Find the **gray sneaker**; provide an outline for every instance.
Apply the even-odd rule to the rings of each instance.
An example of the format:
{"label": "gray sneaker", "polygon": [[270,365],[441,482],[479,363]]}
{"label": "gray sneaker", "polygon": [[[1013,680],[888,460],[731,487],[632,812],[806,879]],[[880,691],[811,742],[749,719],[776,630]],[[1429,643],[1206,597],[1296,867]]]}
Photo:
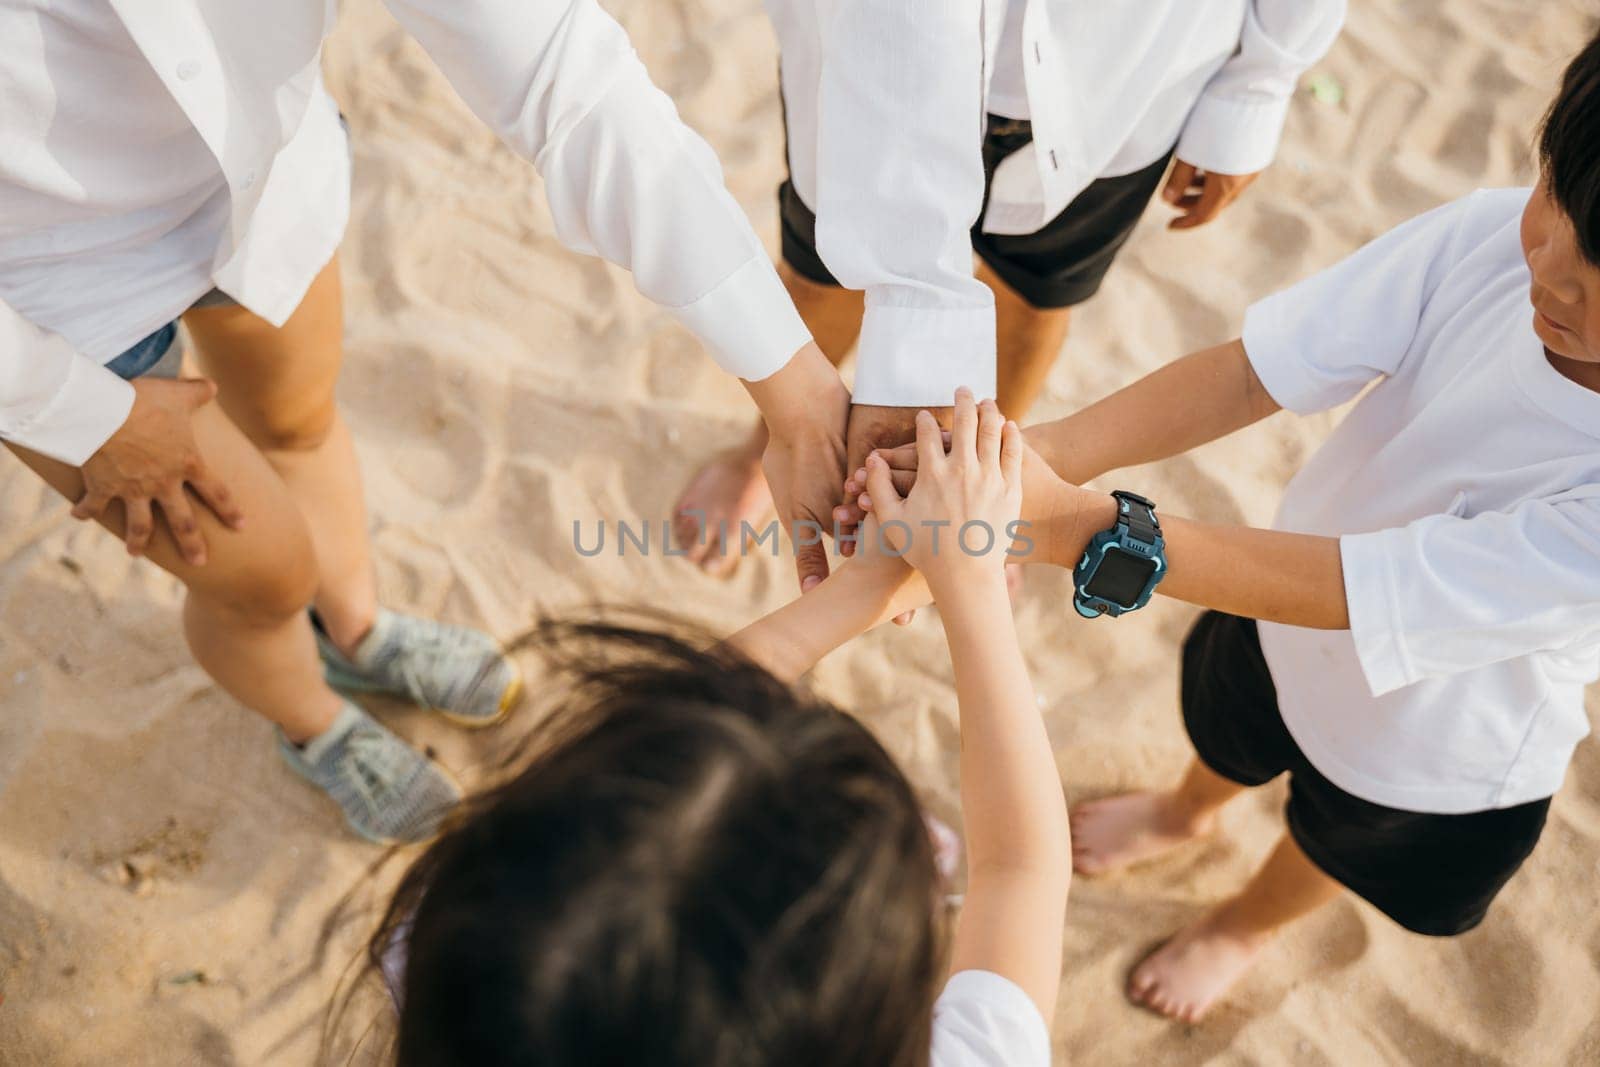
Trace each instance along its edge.
{"label": "gray sneaker", "polygon": [[495,724],[507,715],[521,692],[521,673],[492,637],[479,630],[391,612],[380,608],[372,629],[352,655],[345,657],[317,624],[314,628],[329,685],[347,692],[381,692],[403,696],[463,727],[476,728]]}
{"label": "gray sneaker", "polygon": [[348,701],[331,727],[301,748],[278,732],[279,751],[292,769],[325,792],[339,805],[352,829],[363,838],[382,844],[423,841],[435,835],[443,818],[461,799],[461,789],[441,768]]}

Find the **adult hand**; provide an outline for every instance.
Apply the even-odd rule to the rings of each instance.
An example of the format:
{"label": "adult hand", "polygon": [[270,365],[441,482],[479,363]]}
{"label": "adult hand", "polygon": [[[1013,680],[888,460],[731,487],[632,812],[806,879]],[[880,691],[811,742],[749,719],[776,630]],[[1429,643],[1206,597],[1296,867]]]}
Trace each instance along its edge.
{"label": "adult hand", "polygon": [[206,563],[207,551],[186,488],[228,527],[239,529],[243,517],[224,484],[210,473],[196,444],[192,424],[193,413],[215,398],[216,384],[204,379],[167,380],[146,378],[133,382],[135,400],[126,421],[81,467],[86,491],[72,509],[73,516],[83,521],[100,517],[113,500],[121,500],[125,510],[125,544],[130,555],[143,555],[154,532],[153,505],[159,508],[185,560],[195,567]]}
{"label": "adult hand", "polygon": [[[1011,548],[1016,562],[1053,562],[1057,546],[1054,541],[1063,528],[1062,513],[1072,511],[1083,495],[1096,500],[1102,495],[1079,489],[1059,477],[1024,437],[1022,444],[1021,479],[1023,494],[1021,517],[1026,525]],[[891,449],[879,449],[871,455],[882,462],[894,491],[903,498],[909,495],[918,480],[919,443],[913,442]],[[844,492],[871,516],[872,509],[867,491],[868,470],[864,467],[857,469],[845,483]],[[952,439],[951,431],[944,430],[941,437],[941,445],[949,452]],[[1041,537],[1048,543],[1039,544]]]}
{"label": "adult hand", "polygon": [[[1022,470],[1025,447],[1019,426],[1004,419],[991,400],[976,405],[970,391],[963,389],[957,393],[949,452],[942,443],[939,427],[932,415],[922,411],[917,417],[918,479],[909,496],[902,497],[893,487],[887,462],[876,454],[868,461],[868,502],[875,517],[883,523],[882,534],[928,581],[937,595],[940,588],[990,569],[998,576],[1011,542],[1006,534],[1021,513],[1023,495]],[[965,533],[974,524],[986,529],[977,549]],[[929,531],[938,527],[946,528],[943,547]]]}
{"label": "adult hand", "polygon": [[[917,408],[855,404],[851,407],[847,435],[847,473],[857,471],[864,467],[867,455],[880,448],[892,448],[914,442],[917,435]],[[864,513],[856,502],[856,495],[850,492],[832,514],[842,534],[858,534]],[[951,408],[931,409],[941,424],[949,423]],[[852,542],[846,541],[841,547],[841,555],[852,555],[855,548]]]}
{"label": "adult hand", "polygon": [[758,382],[745,383],[762,412],[770,437],[761,463],[785,532],[793,539],[797,576],[803,593],[828,576],[829,565],[824,534],[832,532],[832,512],[841,499],[841,483],[846,472],[845,435],[851,397],[834,369],[814,343],[808,343],[778,373]]}
{"label": "adult hand", "polygon": [[1168,223],[1169,229],[1179,230],[1196,228],[1210,222],[1238,197],[1255,179],[1260,172],[1236,175],[1205,171],[1180,159],[1175,161],[1162,194],[1163,200],[1180,211],[1179,215]]}

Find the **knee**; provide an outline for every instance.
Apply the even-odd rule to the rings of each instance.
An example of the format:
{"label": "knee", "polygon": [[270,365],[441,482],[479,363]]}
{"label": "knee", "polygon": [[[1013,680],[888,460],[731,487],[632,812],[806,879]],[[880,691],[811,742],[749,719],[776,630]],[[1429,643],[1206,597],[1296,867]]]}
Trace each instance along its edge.
{"label": "knee", "polygon": [[251,437],[258,448],[271,452],[304,452],[316,450],[329,438],[336,421],[337,410],[330,398],[330,401],[296,406],[291,409],[260,414],[256,421]]}
{"label": "knee", "polygon": [[309,534],[302,522],[296,522],[281,536],[274,538],[270,547],[256,553],[226,581],[204,591],[203,595],[241,620],[258,625],[275,625],[306,611],[314,599],[320,583],[320,575]]}

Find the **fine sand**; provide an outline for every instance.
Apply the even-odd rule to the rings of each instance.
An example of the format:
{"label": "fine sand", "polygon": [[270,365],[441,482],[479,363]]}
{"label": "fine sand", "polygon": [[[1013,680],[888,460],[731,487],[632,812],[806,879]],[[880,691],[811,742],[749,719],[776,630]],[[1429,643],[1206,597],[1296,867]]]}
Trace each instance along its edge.
{"label": "fine sand", "polygon": [[[724,584],[662,556],[580,559],[572,549],[573,520],[662,518],[699,459],[740,435],[753,408],[667,315],[635,295],[626,273],[559,247],[534,173],[471,117],[428,60],[373,0],[351,0],[327,56],[329,83],[351,121],[356,165],[353,215],[344,249],[349,359],[341,391],[365,467],[381,589],[388,604],[517,634],[537,612],[574,610],[596,601],[669,605],[726,632],[792,595],[788,561],[757,558]],[[330,805],[292,776],[275,755],[268,726],[244,713],[193,665],[177,628],[178,585],[86,526],[13,461],[0,470],[0,1064],[312,1064],[325,1008],[397,863],[364,880],[381,853],[347,836]],[[1142,952],[1248,876],[1280,830],[1281,782],[1237,803],[1220,836],[1125,877],[1074,885],[1055,1038],[1060,1059],[1099,1064],[1600,1063],[1600,748],[1582,747],[1539,849],[1477,932],[1446,942],[1406,935],[1365,905],[1346,898],[1295,928],[1207,1024],[1186,1028],[1127,1006],[1120,983]],[[1083,309],[1035,419],[1055,418],[1191,349],[1234,336],[1248,301],[1330,262],[1403,219],[1479,187],[1527,183],[1531,132],[1561,66],[1587,34],[1584,9],[1569,0],[1361,0],[1321,74],[1323,93],[1301,92],[1276,166],[1218,223],[1196,234],[1166,233],[1163,208],[1152,208],[1101,295]],[[1168,780],[1187,756],[1175,709],[1176,647],[1194,612],[1167,602],[1117,624],[1081,622],[1067,606],[1065,575],[1033,571],[1017,613],[1066,788],[1073,800]],[[731,186],[770,243],[782,152],[774,41],[757,0],[614,0],[653,75],[721,155]],[[877,632],[833,656],[815,673],[819,689],[869,722],[903,762],[936,813],[957,822],[957,729],[950,673],[937,621],[925,614],[908,632]],[[1220,521],[1269,522],[1279,490],[1333,421],[1280,417],[1239,437],[1119,479],[1177,512]],[[389,721],[471,783],[505,753],[531,715],[484,735],[466,735],[406,710],[376,702]]]}

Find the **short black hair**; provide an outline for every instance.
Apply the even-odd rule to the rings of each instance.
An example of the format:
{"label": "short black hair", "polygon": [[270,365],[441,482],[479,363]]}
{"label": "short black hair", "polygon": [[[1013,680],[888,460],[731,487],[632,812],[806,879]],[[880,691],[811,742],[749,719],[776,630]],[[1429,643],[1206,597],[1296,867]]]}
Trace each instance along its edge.
{"label": "short black hair", "polygon": [[1573,221],[1581,254],[1592,264],[1600,266],[1600,34],[1596,35],[1567,67],[1558,94],[1544,120],[1539,141],[1539,161],[1547,186],[1560,209]]}
{"label": "short black hair", "polygon": [[511,780],[469,801],[405,876],[367,952],[377,968],[398,942],[407,945],[394,1056],[399,1067],[562,1067],[646,1063],[671,1067],[922,1067],[928,1060],[933,1002],[942,979],[943,934],[936,914],[939,880],[920,805],[893,759],[857,719],[783,682],[722,645],[707,649],[670,632],[599,623],[546,623],[530,642],[554,669],[542,688],[559,692],[557,710],[535,730],[534,755]]}

